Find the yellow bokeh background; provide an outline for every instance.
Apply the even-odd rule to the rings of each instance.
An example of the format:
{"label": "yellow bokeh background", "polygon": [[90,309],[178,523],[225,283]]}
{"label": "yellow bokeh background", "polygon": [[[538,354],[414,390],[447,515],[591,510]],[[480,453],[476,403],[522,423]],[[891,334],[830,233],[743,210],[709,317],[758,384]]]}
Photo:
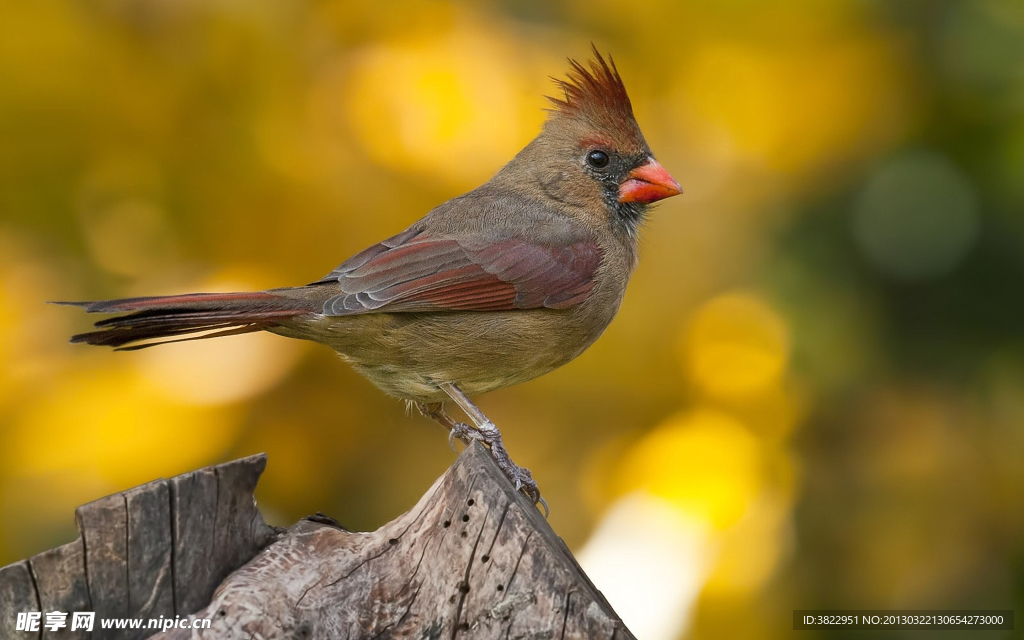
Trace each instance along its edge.
{"label": "yellow bokeh background", "polygon": [[[480,398],[517,461],[533,470],[552,509],[551,524],[570,546],[642,595],[643,584],[676,598],[654,612],[638,597],[619,608],[627,622],[657,638],[789,637],[793,608],[1019,608],[1024,596],[1024,330],[1021,325],[1024,240],[1024,13],[1014,0],[920,4],[831,0],[579,2],[218,2],[127,0],[81,4],[45,0],[3,4],[0,50],[0,566],[72,539],[74,506],[143,482],[264,450],[270,460],[256,497],[269,520],[281,526],[322,510],[352,529],[373,529],[409,508],[454,458],[441,429],[376,391],[326,349],[269,335],[249,335],[118,354],[66,343],[90,324],[80,311],[45,302],[296,285],[317,279],[353,253],[400,230],[441,202],[483,182],[537,133],[568,56],[586,58],[591,42],[615,57],[648,142],[686,192],[655,207],[643,231],[640,262],[619,315],[603,337],[579,359],[546,377]],[[625,560],[657,543],[679,563],[655,581]]]}

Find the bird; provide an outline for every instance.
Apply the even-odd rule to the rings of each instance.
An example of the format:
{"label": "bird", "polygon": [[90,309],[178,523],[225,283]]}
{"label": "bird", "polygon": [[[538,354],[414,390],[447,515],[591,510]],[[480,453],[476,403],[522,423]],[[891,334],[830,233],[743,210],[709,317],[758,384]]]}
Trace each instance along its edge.
{"label": "bird", "polygon": [[[655,158],[634,116],[626,88],[611,56],[605,59],[594,45],[588,66],[570,58],[566,79],[553,79],[562,95],[553,98],[540,133],[483,185],[439,205],[403,231],[357,253],[322,278],[303,286],[249,292],[205,293],[60,303],[79,306],[91,313],[114,314],[95,323],[95,330],[73,336],[70,342],[132,350],[168,343],[262,331],[325,344],[386,394],[405,401],[449,430],[449,441],[482,442],[517,490],[548,511],[531,471],[512,462],[498,429],[470,397],[530,380],[569,363],[596,341],[616,315],[638,258],[638,235],[653,203],[683,193],[679,184]],[[445,408],[449,400],[459,407],[473,424],[457,421]]]}

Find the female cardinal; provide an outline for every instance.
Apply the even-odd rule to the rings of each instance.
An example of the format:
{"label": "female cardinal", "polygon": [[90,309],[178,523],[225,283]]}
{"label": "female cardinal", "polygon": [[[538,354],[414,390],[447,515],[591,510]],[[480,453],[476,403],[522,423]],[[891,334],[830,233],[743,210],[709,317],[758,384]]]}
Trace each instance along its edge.
{"label": "female cardinal", "polygon": [[[260,331],[320,342],[330,347],[387,394],[408,401],[466,443],[481,440],[510,479],[536,503],[544,504],[530,472],[511,462],[495,425],[469,400],[469,396],[530,380],[573,360],[599,337],[616,313],[637,258],[637,231],[651,203],[682,193],[679,184],[656,162],[635,120],[626,91],[611,57],[607,63],[595,49],[589,70],[572,59],[567,81],[556,80],[565,97],[556,99],[541,133],[483,186],[439,205],[404,231],[353,256],[323,278],[305,286],[239,293],[206,293],[75,303],[90,312],[125,314],[96,322],[99,330],[74,336],[71,341],[133,350],[171,342]],[[458,423],[445,412],[443,404],[449,398],[462,408],[475,426]]]}

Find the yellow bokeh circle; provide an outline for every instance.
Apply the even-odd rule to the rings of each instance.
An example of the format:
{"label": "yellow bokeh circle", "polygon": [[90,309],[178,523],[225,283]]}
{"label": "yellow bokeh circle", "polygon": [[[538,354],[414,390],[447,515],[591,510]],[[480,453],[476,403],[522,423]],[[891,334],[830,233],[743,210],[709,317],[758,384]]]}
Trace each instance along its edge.
{"label": "yellow bokeh circle", "polygon": [[520,148],[539,129],[542,103],[523,80],[522,61],[501,44],[500,36],[457,28],[448,34],[424,41],[383,43],[356,53],[350,66],[346,108],[354,138],[375,162],[399,171],[420,173],[461,185],[486,180]]}
{"label": "yellow bokeh circle", "polygon": [[646,436],[628,452],[619,469],[616,487],[622,494],[643,491],[667,500],[688,515],[707,522],[718,529],[730,527],[741,518],[757,495],[763,483],[761,452],[758,440],[742,423],[726,414],[711,410],[699,410],[674,416]]}
{"label": "yellow bokeh circle", "polygon": [[785,323],[774,310],[758,297],[744,293],[732,293],[715,298],[697,310],[683,335],[681,353],[688,376],[701,390],[715,397],[735,398],[757,394],[779,380],[787,365],[789,354],[789,335]]}

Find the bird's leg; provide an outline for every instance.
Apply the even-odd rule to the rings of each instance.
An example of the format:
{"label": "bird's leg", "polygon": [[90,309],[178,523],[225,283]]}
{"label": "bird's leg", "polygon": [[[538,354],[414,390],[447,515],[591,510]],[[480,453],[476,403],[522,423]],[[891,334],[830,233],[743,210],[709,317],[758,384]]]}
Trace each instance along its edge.
{"label": "bird's leg", "polygon": [[437,385],[460,407],[475,425],[483,443],[489,447],[492,455],[499,467],[513,483],[517,490],[522,490],[531,500],[535,504],[540,504],[543,508],[546,516],[549,512],[547,503],[540,495],[539,489],[529,470],[519,466],[512,461],[503,444],[501,435],[499,430],[467,396],[454,383],[441,383]]}
{"label": "bird's leg", "polygon": [[450,447],[455,450],[454,440],[457,438],[467,446],[476,440],[483,440],[483,436],[478,430],[467,424],[456,421],[445,412],[441,402],[431,403],[416,402],[415,405],[421,414],[438,422],[448,430],[448,438]]}

